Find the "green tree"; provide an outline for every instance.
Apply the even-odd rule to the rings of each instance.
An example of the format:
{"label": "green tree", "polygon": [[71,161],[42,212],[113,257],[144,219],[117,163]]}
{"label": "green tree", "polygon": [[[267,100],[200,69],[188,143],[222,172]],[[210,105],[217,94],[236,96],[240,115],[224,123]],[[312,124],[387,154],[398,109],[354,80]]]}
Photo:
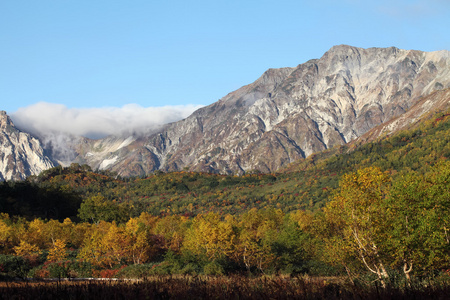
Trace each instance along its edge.
{"label": "green tree", "polygon": [[127,210],[124,205],[120,205],[115,202],[106,200],[104,196],[98,194],[98,195],[90,197],[84,200],[81,204],[80,208],[78,212],[78,217],[82,220],[88,222],[97,223],[102,220],[105,221],[115,221],[120,223],[125,222],[129,219],[129,214]]}
{"label": "green tree", "polygon": [[278,268],[282,268],[285,272],[306,272],[306,261],[310,259],[314,251],[314,246],[315,242],[312,240],[312,236],[302,230],[294,214],[289,214],[284,217],[282,226],[280,231],[275,231],[274,239],[271,243],[273,252],[277,258],[277,262]]}
{"label": "green tree", "polygon": [[386,210],[390,214],[388,220],[390,227],[389,236],[386,242],[393,261],[393,265],[401,265],[408,282],[410,278],[410,272],[414,269],[423,272],[428,269],[448,267],[448,262],[450,258],[449,236],[450,212],[450,162],[443,162],[438,164],[425,174],[409,173],[400,177],[394,181],[390,194],[386,201]]}

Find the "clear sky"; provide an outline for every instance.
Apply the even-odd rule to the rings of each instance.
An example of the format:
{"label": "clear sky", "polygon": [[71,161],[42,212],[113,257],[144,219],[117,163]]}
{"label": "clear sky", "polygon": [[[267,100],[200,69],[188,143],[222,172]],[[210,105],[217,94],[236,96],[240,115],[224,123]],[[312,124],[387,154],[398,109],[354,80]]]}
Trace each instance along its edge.
{"label": "clear sky", "polygon": [[345,44],[364,48],[395,46],[399,48],[432,51],[445,49],[450,51],[450,0],[385,1],[349,0],[332,1],[266,0],[204,0],[161,1],[151,0],[0,0],[0,109],[14,115],[19,109],[38,112],[43,104],[79,112],[106,107],[109,111],[126,107],[145,108],[187,105],[186,114],[191,113],[193,105],[209,105],[239,87],[255,81],[267,68],[292,67],[314,58],[320,58],[332,45]]}

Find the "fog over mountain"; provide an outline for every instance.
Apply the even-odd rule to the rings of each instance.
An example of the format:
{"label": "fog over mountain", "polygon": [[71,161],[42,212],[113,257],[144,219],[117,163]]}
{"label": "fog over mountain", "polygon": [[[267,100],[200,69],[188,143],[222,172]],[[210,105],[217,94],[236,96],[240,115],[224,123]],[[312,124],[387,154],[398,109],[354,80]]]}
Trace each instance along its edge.
{"label": "fog over mountain", "polygon": [[201,105],[185,105],[153,107],[144,107],[134,104],[129,104],[122,107],[80,108],[69,108],[64,105],[44,102],[40,102],[33,105],[21,108],[16,112],[9,115],[18,128],[38,136],[52,136],[59,133],[86,137],[92,139],[104,138],[109,135],[119,135],[137,133],[144,133],[161,125],[180,120],[187,117],[193,112],[203,106]]}
{"label": "fog over mountain", "polygon": [[39,138],[56,164],[69,165],[77,156],[74,148],[86,138],[95,140],[112,135],[116,136],[143,135],[148,134],[168,123],[180,120],[188,116],[194,111],[202,107],[202,105],[187,105],[152,107],[144,107],[134,104],[129,104],[122,107],[82,108],[69,108],[64,105],[44,102],[40,102],[33,105],[21,108],[10,116],[17,128],[30,133]]}

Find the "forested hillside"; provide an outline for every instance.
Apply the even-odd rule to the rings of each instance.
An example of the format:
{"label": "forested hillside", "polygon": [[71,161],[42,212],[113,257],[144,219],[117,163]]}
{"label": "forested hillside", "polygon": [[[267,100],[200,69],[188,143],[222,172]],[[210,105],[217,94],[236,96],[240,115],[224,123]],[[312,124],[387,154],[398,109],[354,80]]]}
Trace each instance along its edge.
{"label": "forested hillside", "polygon": [[114,174],[93,172],[88,166],[73,165],[68,168],[57,167],[27,178],[25,182],[5,182],[0,184],[0,252],[0,266],[4,276],[11,276],[14,265],[21,265],[21,276],[47,277],[52,276],[122,276],[127,277],[177,273],[188,274],[272,273],[345,274],[353,281],[365,274],[371,274],[384,286],[392,279],[393,272],[409,283],[412,277],[449,269],[450,187],[450,113],[439,113],[412,129],[353,149],[345,146],[332,149],[291,165],[285,172],[274,174],[247,174],[240,177],[188,172],[157,173],[145,178],[118,178]]}
{"label": "forested hillside", "polygon": [[[153,175],[143,178],[118,178],[107,172],[94,172],[87,166],[73,165],[67,168],[59,166],[43,172],[38,176],[29,176],[25,182],[0,182],[1,212],[31,218],[37,217],[63,220],[66,216],[77,220],[77,216],[83,220],[96,219],[123,222],[144,212],[157,216],[176,214],[191,216],[210,211],[222,213],[239,214],[251,208],[278,208],[285,212],[301,209],[313,212],[325,205],[333,189],[337,188],[339,179],[342,175],[365,167],[374,166],[389,172],[394,177],[413,170],[423,174],[433,165],[440,160],[447,160],[450,156],[450,114],[441,112],[411,130],[352,149],[353,145],[337,147],[325,152],[321,152],[291,165],[283,173],[265,174],[248,174],[241,176],[233,176],[188,172],[157,172]],[[80,215],[78,210],[82,202]]]}

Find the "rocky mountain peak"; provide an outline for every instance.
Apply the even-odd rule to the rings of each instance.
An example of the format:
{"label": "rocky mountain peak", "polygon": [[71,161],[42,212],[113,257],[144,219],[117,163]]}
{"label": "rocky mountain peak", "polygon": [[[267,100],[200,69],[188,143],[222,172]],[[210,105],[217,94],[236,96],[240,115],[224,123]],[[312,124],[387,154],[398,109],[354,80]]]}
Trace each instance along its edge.
{"label": "rocky mountain peak", "polygon": [[362,135],[371,129],[404,113],[422,97],[436,91],[450,87],[450,59],[447,52],[425,52],[394,48],[361,48],[344,45],[331,47],[320,59],[313,59],[294,67],[267,70],[256,81],[228,94],[217,102],[198,110],[184,120],[167,125],[158,132],[142,138],[115,152],[95,152],[96,146],[86,143],[79,152],[89,155],[78,155],[77,162],[91,164],[93,168],[101,166],[124,175],[145,175],[157,169],[169,171],[187,169],[196,171],[228,173],[242,173],[251,170],[270,172],[296,160],[331,147],[349,142]]}
{"label": "rocky mountain peak", "polygon": [[7,115],[6,111],[0,111],[0,129],[5,130],[8,128],[13,127],[14,127],[14,125],[12,121],[8,115]]}
{"label": "rocky mountain peak", "polygon": [[36,138],[27,133],[23,132],[16,128],[10,118],[5,111],[0,111],[0,180],[17,180],[24,179],[30,175],[36,175],[45,170],[54,166],[54,164],[49,157],[45,155],[41,142]]}

